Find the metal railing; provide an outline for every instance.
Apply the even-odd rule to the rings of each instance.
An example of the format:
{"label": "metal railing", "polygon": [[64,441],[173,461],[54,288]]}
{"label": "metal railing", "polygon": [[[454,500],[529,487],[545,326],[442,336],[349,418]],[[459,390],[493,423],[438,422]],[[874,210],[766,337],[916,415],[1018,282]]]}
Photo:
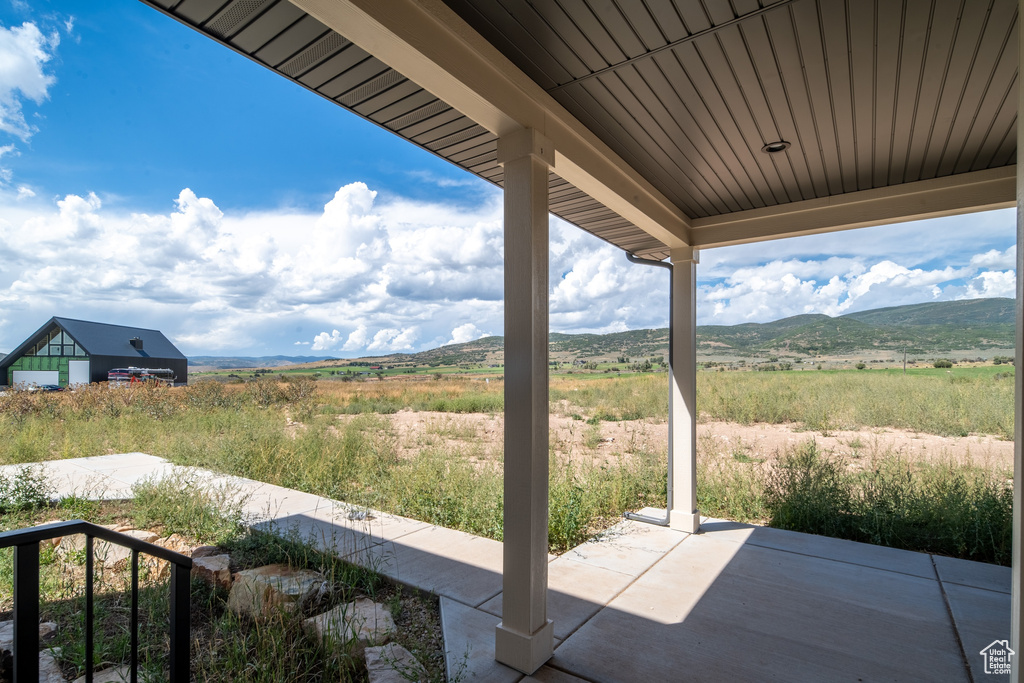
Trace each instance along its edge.
{"label": "metal railing", "polygon": [[157,545],[81,520],[74,520],[0,533],[0,548],[14,547],[14,626],[13,661],[14,683],[37,683],[39,674],[39,604],[40,590],[39,567],[39,543],[53,538],[81,534],[86,536],[85,682],[93,682],[93,615],[94,601],[93,590],[94,572],[93,543],[96,538],[131,550],[131,645],[130,682],[137,683],[138,655],[138,600],[139,552],[170,562],[170,648],[169,679],[171,683],[188,683],[190,674],[190,586],[191,558]]}

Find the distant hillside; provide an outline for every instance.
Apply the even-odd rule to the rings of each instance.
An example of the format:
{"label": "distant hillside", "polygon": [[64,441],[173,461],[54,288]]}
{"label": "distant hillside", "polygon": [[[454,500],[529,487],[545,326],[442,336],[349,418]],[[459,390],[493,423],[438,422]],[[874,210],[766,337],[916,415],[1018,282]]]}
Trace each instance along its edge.
{"label": "distant hillside", "polygon": [[[902,351],[905,347],[911,355],[941,354],[954,350],[1014,349],[1015,335],[1015,300],[1002,298],[927,303],[870,310],[835,317],[819,314],[798,315],[767,323],[747,323],[729,326],[703,325],[697,328],[698,352],[702,355],[737,355],[782,354],[808,356],[827,356],[874,350]],[[278,356],[257,358],[192,357],[189,365],[226,369],[242,367],[277,367],[302,363],[323,366],[368,365],[382,363],[390,366],[457,365],[503,365],[503,337],[492,336],[465,343],[448,345],[413,354],[394,354],[351,360]],[[615,360],[622,355],[635,360],[668,355],[669,329],[661,328],[602,334],[550,334],[549,351],[552,361],[569,362],[579,359]]]}
{"label": "distant hillside", "polygon": [[[762,325],[762,336],[756,343],[745,346],[741,343],[735,348],[754,350],[774,350],[811,355],[847,354],[859,350],[901,350],[905,347],[911,354],[929,354],[972,349],[1013,348],[1015,340],[1015,304],[1013,299],[1000,298],[929,303],[869,310],[832,318],[825,316],[800,316]],[[791,325],[782,330],[777,326],[801,318],[803,324]]]}
{"label": "distant hillside", "polygon": [[330,360],[334,357],[322,356],[288,356],[279,355],[275,356],[251,357],[203,356],[193,356],[188,358],[189,367],[200,367],[218,369],[253,368],[264,368],[277,367]]}

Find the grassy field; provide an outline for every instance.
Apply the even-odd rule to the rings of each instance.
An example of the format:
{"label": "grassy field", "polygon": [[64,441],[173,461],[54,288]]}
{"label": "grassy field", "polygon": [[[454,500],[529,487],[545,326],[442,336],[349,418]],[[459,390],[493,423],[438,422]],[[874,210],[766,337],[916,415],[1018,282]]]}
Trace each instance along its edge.
{"label": "grassy field", "polygon": [[[365,505],[498,539],[502,532],[502,461],[482,459],[473,443],[441,441],[423,444],[415,457],[401,457],[397,434],[386,415],[405,408],[453,413],[499,413],[503,410],[502,382],[464,379],[333,381],[304,379],[282,382],[268,376],[242,384],[203,382],[179,390],[150,387],[111,390],[101,387],[65,394],[13,393],[0,397],[0,464],[141,450],[182,464],[197,465]],[[855,474],[840,466],[841,453],[801,459],[806,443],[767,462],[746,462],[729,454],[700,453],[699,504],[705,514],[995,562],[1009,562],[1009,473],[980,470],[967,465],[907,463],[896,453],[881,454],[873,466]],[[703,372],[698,375],[698,404],[702,418],[740,422],[799,423],[811,436],[844,427],[901,427],[945,435],[982,433],[1013,437],[1013,370],[1005,366],[902,373],[882,371]],[[571,548],[630,509],[664,505],[664,455],[638,446],[601,465],[552,456],[549,543],[554,552]],[[660,372],[624,377],[601,374],[552,377],[552,412],[593,423],[603,420],[664,420],[667,414],[667,376]],[[818,479],[829,481],[828,495],[817,501]],[[790,479],[778,479],[778,472],[794,472]],[[821,519],[841,519],[830,526]]]}

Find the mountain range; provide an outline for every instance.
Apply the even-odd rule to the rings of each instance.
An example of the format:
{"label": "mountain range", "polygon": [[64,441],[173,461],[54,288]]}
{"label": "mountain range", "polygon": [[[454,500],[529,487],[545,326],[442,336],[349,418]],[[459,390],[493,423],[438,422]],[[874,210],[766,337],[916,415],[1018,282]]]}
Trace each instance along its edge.
{"label": "mountain range", "polygon": [[[746,323],[735,325],[702,325],[697,328],[698,353],[702,356],[757,356],[766,354],[816,357],[854,354],[859,351],[907,352],[912,355],[932,355],[957,351],[1002,349],[1013,350],[1015,337],[1015,301],[1006,297],[967,300],[934,302],[866,310],[836,317],[820,314],[797,315],[766,323]],[[196,356],[189,359],[190,365],[224,369],[316,364],[344,365],[380,363],[416,365],[503,364],[503,337],[492,336],[465,343],[448,345],[412,354],[400,353],[343,361],[328,357],[295,356],[243,357]],[[667,327],[602,334],[550,334],[549,350],[552,360],[566,362],[579,359],[614,360],[622,356],[637,359],[667,355],[669,336]]]}

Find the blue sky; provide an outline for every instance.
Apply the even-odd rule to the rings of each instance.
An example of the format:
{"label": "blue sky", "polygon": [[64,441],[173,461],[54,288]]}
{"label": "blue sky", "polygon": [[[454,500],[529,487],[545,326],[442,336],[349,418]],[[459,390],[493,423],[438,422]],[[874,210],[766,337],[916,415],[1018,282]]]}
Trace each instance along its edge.
{"label": "blue sky", "polygon": [[[0,351],[9,351],[53,315],[159,328],[190,355],[212,354],[357,356],[392,351],[413,351],[502,332],[501,195],[496,188],[331,104],[134,0],[0,2]],[[981,296],[1013,296],[1015,277],[1014,212],[1010,210],[860,230],[855,232],[704,251],[699,265],[698,322],[732,324],[810,312],[838,314],[888,305]],[[628,264],[620,251],[556,219],[551,228],[551,328],[557,332],[599,332],[666,325],[668,276],[661,270]]]}

